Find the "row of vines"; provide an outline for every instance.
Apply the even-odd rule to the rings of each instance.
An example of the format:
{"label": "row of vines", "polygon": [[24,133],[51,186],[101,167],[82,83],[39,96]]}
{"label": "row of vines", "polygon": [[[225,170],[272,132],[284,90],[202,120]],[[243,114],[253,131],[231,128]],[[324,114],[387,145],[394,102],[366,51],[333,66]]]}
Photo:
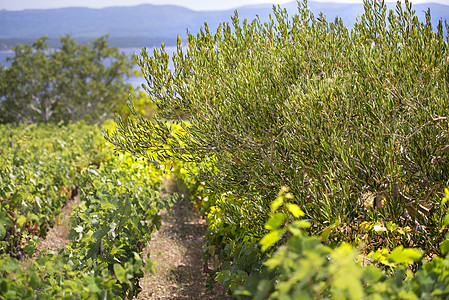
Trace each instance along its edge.
{"label": "row of vines", "polygon": [[[0,226],[2,238],[0,264],[0,299],[96,299],[131,298],[140,292],[139,280],[143,275],[144,267],[152,266],[142,258],[142,251],[150,239],[150,235],[160,224],[159,211],[170,207],[174,198],[170,196],[160,198],[159,189],[164,169],[154,167],[151,163],[134,159],[131,155],[115,154],[102,137],[98,127],[79,124],[65,126],[49,125],[11,127],[1,126],[1,165],[0,180],[1,217]],[[26,255],[32,255],[39,240],[45,237],[47,230],[55,223],[55,218],[66,201],[78,192],[80,197],[80,205],[74,209],[70,218],[70,242],[57,253],[43,252],[27,267],[17,260]]]}
{"label": "row of vines", "polygon": [[32,253],[37,237],[45,238],[48,228],[52,226],[61,208],[68,198],[73,198],[77,193],[77,185],[80,178],[81,170],[91,164],[98,164],[102,154],[102,147],[99,142],[99,131],[89,126],[81,124],[67,126],[49,125],[37,126],[20,126],[4,125],[0,127],[0,199],[1,203],[0,220],[0,232],[2,239],[0,253],[19,258],[26,253]]}

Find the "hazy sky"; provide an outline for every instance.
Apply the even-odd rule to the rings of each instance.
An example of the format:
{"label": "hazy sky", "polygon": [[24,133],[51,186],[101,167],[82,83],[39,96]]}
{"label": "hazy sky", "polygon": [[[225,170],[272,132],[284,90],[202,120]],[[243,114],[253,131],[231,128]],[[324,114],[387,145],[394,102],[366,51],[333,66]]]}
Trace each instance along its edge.
{"label": "hazy sky", "polygon": [[97,8],[112,6],[129,6],[147,3],[160,5],[167,4],[172,4],[187,7],[196,10],[213,10],[228,9],[250,4],[269,3],[285,3],[293,0],[0,0],[0,9],[14,10],[31,9],[68,7],[79,6]]}
{"label": "hazy sky", "polygon": [[[14,10],[33,9],[41,9],[79,6],[86,7],[98,8],[110,6],[130,6],[144,3],[157,4],[173,4],[182,6],[197,10],[212,10],[229,9],[245,5],[264,3],[278,3],[280,4],[292,1],[293,0],[0,0],[0,9]],[[431,2],[445,4],[449,5],[449,0],[416,0],[411,3]],[[362,0],[320,0],[318,1],[333,2],[362,2]]]}

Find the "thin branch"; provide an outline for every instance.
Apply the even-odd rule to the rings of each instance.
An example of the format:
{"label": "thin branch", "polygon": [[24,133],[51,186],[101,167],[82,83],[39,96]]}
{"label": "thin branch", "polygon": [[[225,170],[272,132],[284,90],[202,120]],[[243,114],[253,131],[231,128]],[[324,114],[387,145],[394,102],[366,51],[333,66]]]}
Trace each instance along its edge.
{"label": "thin branch", "polygon": [[409,140],[412,137],[418,133],[426,126],[432,123],[442,120],[447,120],[447,117],[439,117],[434,119],[433,119],[422,125],[412,133],[412,134],[405,138],[405,141]]}
{"label": "thin branch", "polygon": [[441,149],[438,153],[437,155],[441,154],[443,152],[448,149],[449,149],[449,145],[447,145]]}
{"label": "thin branch", "polygon": [[203,146],[202,143],[197,140],[190,132],[187,127],[184,127],[184,123],[181,119],[180,121],[180,124],[184,131],[186,131],[191,138],[201,146]]}
{"label": "thin branch", "polygon": [[274,171],[280,176],[283,181],[284,181],[282,177],[282,176],[277,168],[272,161],[268,157],[265,153],[262,147],[260,146],[259,148],[266,161],[270,164]]}

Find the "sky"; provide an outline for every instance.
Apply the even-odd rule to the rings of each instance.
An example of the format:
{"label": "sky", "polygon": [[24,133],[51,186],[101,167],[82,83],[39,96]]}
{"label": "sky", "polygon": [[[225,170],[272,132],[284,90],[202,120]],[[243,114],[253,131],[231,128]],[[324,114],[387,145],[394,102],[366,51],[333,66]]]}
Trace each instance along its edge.
{"label": "sky", "polygon": [[81,6],[84,7],[99,8],[111,6],[131,6],[146,3],[158,5],[172,4],[181,6],[196,10],[218,10],[235,8],[240,6],[264,3],[275,3],[280,4],[292,1],[293,0],[0,0],[0,9],[14,10],[33,9],[40,9]]}
{"label": "sky", "polygon": [[[230,9],[246,5],[266,3],[280,4],[292,1],[293,0],[0,0],[0,9],[13,10],[36,9],[42,9],[68,7],[84,7],[99,8],[111,6],[131,6],[146,3],[159,5],[168,4],[172,4],[186,7],[195,10],[215,10]],[[449,0],[412,0],[412,3],[417,3],[428,2],[439,3],[449,5]],[[362,0],[317,0],[323,2],[362,2]]]}

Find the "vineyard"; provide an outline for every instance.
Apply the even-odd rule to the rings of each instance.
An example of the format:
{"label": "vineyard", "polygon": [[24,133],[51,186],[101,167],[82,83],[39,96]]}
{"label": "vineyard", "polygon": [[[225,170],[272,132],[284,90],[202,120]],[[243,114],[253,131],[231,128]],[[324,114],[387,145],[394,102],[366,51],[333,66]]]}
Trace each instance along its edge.
{"label": "vineyard", "polygon": [[[150,54],[144,50],[138,59],[149,100],[158,108],[153,115],[129,100],[130,116],[99,127],[82,123],[46,125],[0,125],[0,232],[2,239],[0,250],[0,299],[98,299],[131,298],[139,296],[143,276],[154,264],[142,254],[161,224],[161,212],[169,211],[181,195],[163,192],[164,180],[171,178],[182,183],[190,205],[198,210],[208,226],[202,253],[204,261],[203,271],[209,275],[203,286],[211,288],[218,283],[235,299],[447,299],[449,295],[449,121],[449,26],[441,20],[437,28],[432,28],[429,11],[425,23],[417,19],[410,3],[398,4],[395,11],[387,11],[385,3],[365,0],[365,13],[350,30],[338,19],[330,23],[322,15],[315,17],[304,3],[298,3],[298,14],[290,18],[285,10],[275,8],[270,22],[262,23],[258,20],[240,22],[236,12],[231,23],[223,23],[214,35],[206,25],[197,35],[189,34],[187,50],[180,40],[172,58],[161,48]],[[65,203],[77,195],[81,203],[71,212],[69,243],[57,253],[47,251],[33,257],[36,247],[46,234]],[[20,260],[32,258],[31,266],[24,267]],[[171,58],[175,70],[168,68]]]}
{"label": "vineyard", "polygon": [[[159,211],[171,207],[174,197],[161,198],[159,192],[163,171],[144,161],[133,159],[131,155],[116,154],[106,144],[97,127],[80,124],[66,126],[48,125],[11,127],[2,125],[1,214],[2,253],[1,266],[2,277],[1,288],[1,299],[51,299],[71,297],[86,299],[99,299],[138,295],[139,289],[139,279],[143,274],[142,250],[150,238],[150,234],[160,225]],[[70,242],[58,254],[42,253],[37,257],[31,267],[20,269],[17,259],[27,254],[31,256],[39,240],[45,237],[48,228],[54,224],[55,219],[65,202],[76,194],[80,193],[81,203],[72,213],[70,220]]]}

